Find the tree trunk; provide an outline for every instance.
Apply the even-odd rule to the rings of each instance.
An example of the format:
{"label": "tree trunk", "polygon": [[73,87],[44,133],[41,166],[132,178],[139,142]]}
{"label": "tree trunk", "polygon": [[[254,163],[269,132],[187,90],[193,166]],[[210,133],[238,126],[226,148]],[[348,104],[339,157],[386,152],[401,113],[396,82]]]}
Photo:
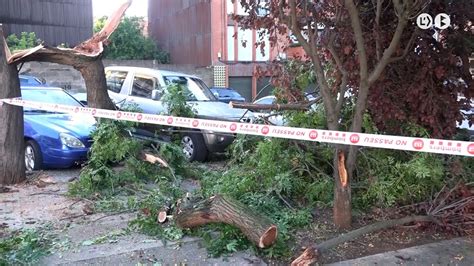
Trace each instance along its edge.
{"label": "tree trunk", "polygon": [[335,151],[333,164],[335,169],[333,174],[335,182],[334,191],[334,196],[333,217],[335,225],[339,229],[347,229],[351,228],[352,221],[351,206],[351,189],[350,182],[352,175],[352,171],[350,171],[346,164],[346,153],[342,149],[336,148]]}
{"label": "tree trunk", "polygon": [[[25,171],[24,150],[24,142],[23,108],[4,104],[0,106],[0,185],[6,185],[19,183],[26,179]],[[20,97],[21,93],[18,76],[18,72],[15,66],[7,64],[6,51],[6,44],[1,26],[0,27],[0,99],[9,98]]]}
{"label": "tree trunk", "polygon": [[92,61],[87,61],[73,67],[80,71],[85,81],[87,92],[87,97],[88,107],[94,108],[109,109],[111,110],[116,109],[114,104],[110,98],[107,91],[107,87],[103,64],[100,58]]}
{"label": "tree trunk", "polygon": [[267,218],[250,210],[248,207],[235,200],[218,195],[199,202],[182,203],[178,206],[174,217],[177,225],[182,228],[192,228],[206,224],[220,222],[235,226],[239,228],[245,236],[259,247],[264,248],[271,246],[276,241],[277,235],[277,227]]}

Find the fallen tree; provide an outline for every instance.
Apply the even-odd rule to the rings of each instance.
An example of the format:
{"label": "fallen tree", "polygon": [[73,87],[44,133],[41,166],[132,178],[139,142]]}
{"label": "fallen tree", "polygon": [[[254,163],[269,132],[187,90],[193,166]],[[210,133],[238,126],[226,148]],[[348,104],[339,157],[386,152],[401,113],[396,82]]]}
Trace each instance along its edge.
{"label": "fallen tree", "polygon": [[305,111],[309,110],[313,104],[315,104],[321,101],[323,99],[320,97],[316,98],[316,99],[309,101],[294,103],[280,104],[276,103],[272,104],[259,104],[240,102],[235,102],[231,101],[229,104],[231,108],[247,109],[255,111],[260,110],[267,110],[282,111],[286,110]]}
{"label": "fallen tree", "polygon": [[193,228],[210,223],[224,223],[238,227],[247,238],[261,248],[266,248],[272,245],[276,240],[278,232],[277,226],[272,223],[268,218],[251,210],[243,204],[233,199],[220,195],[216,195],[207,199],[199,201],[193,200],[183,200],[177,204],[174,217],[175,222],[178,227],[185,228]]}

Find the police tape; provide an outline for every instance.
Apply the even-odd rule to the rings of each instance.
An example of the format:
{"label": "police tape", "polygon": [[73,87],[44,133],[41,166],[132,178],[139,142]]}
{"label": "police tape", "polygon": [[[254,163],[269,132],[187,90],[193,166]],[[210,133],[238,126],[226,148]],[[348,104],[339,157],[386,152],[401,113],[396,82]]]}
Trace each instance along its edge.
{"label": "police tape", "polygon": [[474,156],[474,142],[397,136],[347,132],[305,128],[301,128],[255,124],[237,122],[213,120],[148,114],[142,113],[100,109],[84,107],[79,107],[23,100],[20,98],[13,99],[0,99],[0,103],[3,102],[12,105],[43,110],[50,111],[89,115],[99,118],[103,118],[178,127],[204,130],[223,133],[229,133],[242,134],[319,142],[324,143],[351,145],[379,148],[421,152],[468,156]]}

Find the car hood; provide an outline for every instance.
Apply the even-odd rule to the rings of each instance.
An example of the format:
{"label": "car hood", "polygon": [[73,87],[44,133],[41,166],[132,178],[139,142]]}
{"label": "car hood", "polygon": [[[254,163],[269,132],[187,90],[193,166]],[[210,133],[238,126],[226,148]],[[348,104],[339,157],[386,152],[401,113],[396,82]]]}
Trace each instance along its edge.
{"label": "car hood", "polygon": [[25,122],[32,124],[37,124],[51,129],[59,133],[71,133],[78,137],[88,137],[95,128],[96,120],[91,116],[82,115],[60,114],[29,114],[25,113],[24,118]]}
{"label": "car hood", "polygon": [[192,108],[196,110],[198,118],[204,118],[213,119],[226,120],[237,121],[245,115],[245,117],[252,118],[255,116],[249,110],[246,114],[246,109],[242,109],[232,108],[228,104],[216,101],[202,101],[200,102],[190,102]]}

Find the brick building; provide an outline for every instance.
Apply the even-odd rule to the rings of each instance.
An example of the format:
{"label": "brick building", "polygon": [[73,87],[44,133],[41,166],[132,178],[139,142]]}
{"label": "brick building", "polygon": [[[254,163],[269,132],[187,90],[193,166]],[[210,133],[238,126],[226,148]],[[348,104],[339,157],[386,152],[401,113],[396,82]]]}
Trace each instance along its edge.
{"label": "brick building", "polygon": [[[150,36],[154,38],[162,48],[170,52],[172,64],[192,64],[198,66],[214,67],[214,84],[207,85],[222,87],[231,87],[239,91],[248,101],[252,100],[261,89],[267,87],[259,96],[270,94],[269,78],[256,79],[253,74],[258,65],[265,66],[268,62],[280,57],[292,57],[274,48],[270,48],[267,39],[264,56],[253,44],[258,40],[258,30],[244,30],[231,18],[231,14],[246,15],[238,1],[224,0],[149,0],[148,15]],[[296,51],[301,54],[301,49]],[[245,48],[242,43],[246,42]]]}
{"label": "brick building", "polygon": [[18,35],[22,32],[35,32],[36,36],[50,45],[55,45],[66,44],[73,46],[91,37],[93,28],[92,0],[0,0],[0,24],[4,24],[4,29],[8,35],[14,33]]}

